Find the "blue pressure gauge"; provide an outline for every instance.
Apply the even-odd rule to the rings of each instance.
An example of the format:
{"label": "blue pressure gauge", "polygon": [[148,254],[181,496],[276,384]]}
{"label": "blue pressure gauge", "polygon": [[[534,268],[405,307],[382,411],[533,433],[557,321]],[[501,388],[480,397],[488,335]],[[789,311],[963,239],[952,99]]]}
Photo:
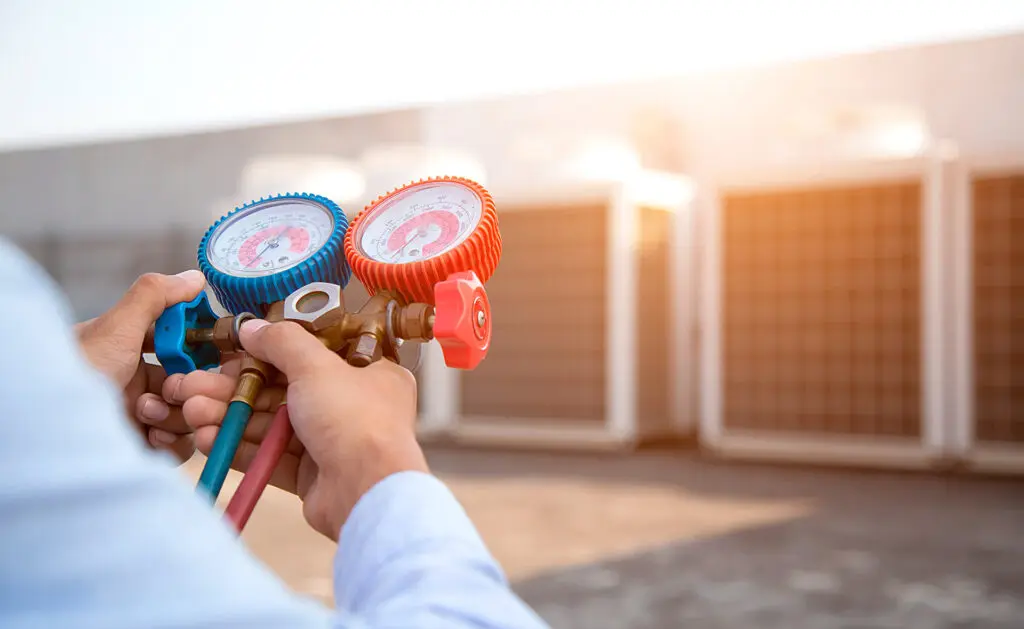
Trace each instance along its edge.
{"label": "blue pressure gauge", "polygon": [[312,282],[324,282],[346,286],[352,274],[341,249],[349,222],[341,208],[325,197],[303,193],[280,195],[251,202],[230,212],[215,223],[202,239],[198,252],[199,265],[220,304],[234,315],[247,311],[262,317],[270,304],[284,299],[295,290]]}

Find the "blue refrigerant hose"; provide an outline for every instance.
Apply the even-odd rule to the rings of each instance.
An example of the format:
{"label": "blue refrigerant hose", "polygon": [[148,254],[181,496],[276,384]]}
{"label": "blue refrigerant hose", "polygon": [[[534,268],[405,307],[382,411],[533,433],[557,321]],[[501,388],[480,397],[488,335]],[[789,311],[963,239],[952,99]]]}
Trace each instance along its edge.
{"label": "blue refrigerant hose", "polygon": [[251,406],[245,402],[236,400],[231,402],[226,413],[198,482],[198,489],[205,490],[212,500],[216,500],[221,490],[243,436],[247,424],[252,412]]}

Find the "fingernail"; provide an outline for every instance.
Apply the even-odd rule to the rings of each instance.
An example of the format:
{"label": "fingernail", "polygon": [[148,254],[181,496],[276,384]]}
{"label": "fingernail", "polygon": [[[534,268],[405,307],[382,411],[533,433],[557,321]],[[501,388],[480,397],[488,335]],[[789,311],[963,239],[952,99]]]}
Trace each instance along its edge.
{"label": "fingernail", "polygon": [[169,445],[173,443],[178,439],[178,435],[162,430],[153,428],[155,429],[150,429],[149,434],[150,441],[155,445]]}
{"label": "fingernail", "polygon": [[170,410],[168,405],[161,401],[149,397],[143,404],[141,411],[142,416],[147,419],[153,421],[162,421],[168,417]]}
{"label": "fingernail", "polygon": [[176,274],[176,276],[185,280],[191,283],[196,282],[201,282],[205,283],[205,278],[199,270],[191,269],[186,271]]}
{"label": "fingernail", "polygon": [[179,403],[184,401],[179,399],[178,398],[178,394],[184,379],[185,379],[185,375],[180,373],[168,376],[163,385],[163,399],[169,403]]}
{"label": "fingernail", "polygon": [[244,332],[246,334],[253,334],[264,327],[270,324],[268,321],[260,319],[252,319],[245,322],[241,327],[240,332]]}

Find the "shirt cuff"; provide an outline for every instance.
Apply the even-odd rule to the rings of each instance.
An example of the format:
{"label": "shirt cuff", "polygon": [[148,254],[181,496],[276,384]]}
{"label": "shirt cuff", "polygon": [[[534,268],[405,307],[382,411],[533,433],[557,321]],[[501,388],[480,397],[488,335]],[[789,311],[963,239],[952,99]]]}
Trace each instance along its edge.
{"label": "shirt cuff", "polygon": [[433,475],[415,471],[405,471],[390,475],[378,483],[360,498],[341,530],[335,562],[335,599],[340,607],[352,609],[351,603],[360,599],[360,589],[373,582],[375,574],[385,565],[403,555],[444,545],[450,550],[457,546],[460,555],[473,558],[492,569],[495,577],[506,583],[506,578],[489,553],[483,541],[463,508],[449,489]]}

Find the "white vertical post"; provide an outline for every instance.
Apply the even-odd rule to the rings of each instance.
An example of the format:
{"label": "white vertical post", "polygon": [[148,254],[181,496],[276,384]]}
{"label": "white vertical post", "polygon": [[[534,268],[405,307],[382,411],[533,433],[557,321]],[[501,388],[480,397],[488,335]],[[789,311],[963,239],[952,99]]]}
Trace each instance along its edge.
{"label": "white vertical post", "polygon": [[948,350],[946,335],[949,329],[946,295],[947,269],[944,259],[948,253],[945,246],[947,201],[950,197],[948,174],[949,149],[939,145],[931,150],[927,156],[922,183],[921,214],[921,276],[922,280],[921,303],[922,324],[921,328],[922,410],[922,446],[930,455],[945,456],[949,446],[950,432],[948,423],[951,383],[946,365]]}
{"label": "white vertical post", "polygon": [[952,290],[949,310],[952,314],[952,350],[950,354],[951,371],[955,395],[951,411],[951,453],[959,457],[967,455],[974,442],[974,399],[973,252],[973,204],[970,172],[962,162],[957,162],[952,169],[952,188],[949,232]]}
{"label": "white vertical post", "polygon": [[606,429],[613,438],[626,441],[637,437],[637,389],[636,382],[638,369],[637,354],[637,257],[635,249],[637,237],[637,221],[636,208],[630,197],[628,186],[624,183],[615,185],[608,209],[607,289],[606,302],[608,344],[606,354]]}
{"label": "white vertical post", "polygon": [[424,398],[419,424],[419,430],[425,433],[444,432],[456,428],[461,411],[460,394],[460,374],[458,370],[447,367],[440,347],[437,342],[423,343],[419,373],[422,386],[419,393]]}
{"label": "white vertical post", "polygon": [[696,427],[694,396],[696,392],[696,365],[697,357],[694,346],[698,289],[697,285],[694,228],[694,199],[690,197],[677,207],[673,217],[673,231],[670,249],[670,315],[669,334],[671,339],[670,366],[671,409],[674,428],[681,434],[692,434]]}
{"label": "white vertical post", "polygon": [[716,190],[699,186],[698,193],[699,222],[701,235],[700,314],[699,324],[701,401],[700,426],[702,444],[715,448],[719,444],[723,433],[721,313],[722,262],[721,203]]}

